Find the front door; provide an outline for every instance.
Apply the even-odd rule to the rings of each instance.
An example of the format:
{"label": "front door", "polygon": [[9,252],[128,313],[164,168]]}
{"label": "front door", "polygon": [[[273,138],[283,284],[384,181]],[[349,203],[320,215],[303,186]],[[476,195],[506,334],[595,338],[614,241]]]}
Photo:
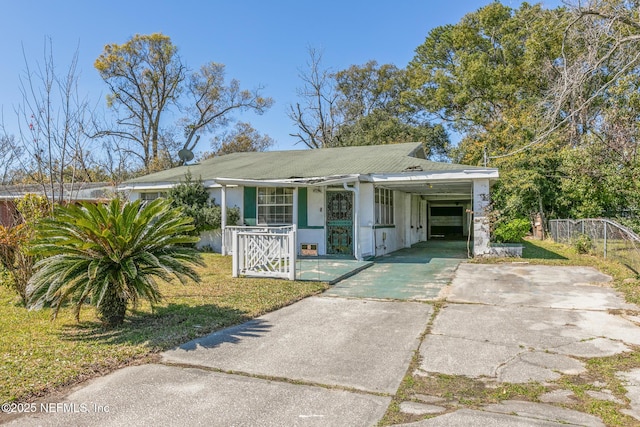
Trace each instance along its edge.
{"label": "front door", "polygon": [[349,191],[327,191],[326,208],[327,254],[340,255],[353,255],[353,193]]}

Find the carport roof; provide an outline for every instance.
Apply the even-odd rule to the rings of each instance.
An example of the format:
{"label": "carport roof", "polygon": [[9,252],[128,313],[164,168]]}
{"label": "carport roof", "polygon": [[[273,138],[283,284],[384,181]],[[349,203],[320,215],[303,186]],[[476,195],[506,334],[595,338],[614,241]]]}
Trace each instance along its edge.
{"label": "carport roof", "polygon": [[143,176],[126,182],[124,187],[135,187],[146,184],[172,184],[184,180],[185,173],[190,172],[193,177],[204,181],[233,180],[286,180],[352,176],[356,175],[405,174],[409,175],[424,172],[497,171],[494,169],[425,160],[422,143],[410,143],[368,146],[357,146],[304,150],[235,153],[216,157],[194,164],[179,167]]}

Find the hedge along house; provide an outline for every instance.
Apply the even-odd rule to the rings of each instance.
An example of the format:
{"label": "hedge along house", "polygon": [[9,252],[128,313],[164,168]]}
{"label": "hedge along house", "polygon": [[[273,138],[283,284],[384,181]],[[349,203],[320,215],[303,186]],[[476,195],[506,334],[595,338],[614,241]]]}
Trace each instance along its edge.
{"label": "hedge along house", "polygon": [[[150,200],[162,195],[171,187],[184,180],[189,171],[195,179],[201,179],[215,201],[222,206],[222,228],[226,227],[226,208],[239,207],[241,223],[229,225],[260,226],[294,225],[296,229],[296,249],[299,254],[333,255],[354,257],[359,260],[369,257],[383,255],[428,239],[473,237],[474,256],[488,254],[489,230],[485,215],[489,202],[490,186],[499,177],[496,169],[435,162],[426,159],[422,144],[416,142],[390,145],[360,146],[305,150],[236,153],[212,158],[199,163],[175,168],[141,177],[124,183],[119,189],[130,191],[130,198]],[[230,245],[223,238],[222,250]]]}

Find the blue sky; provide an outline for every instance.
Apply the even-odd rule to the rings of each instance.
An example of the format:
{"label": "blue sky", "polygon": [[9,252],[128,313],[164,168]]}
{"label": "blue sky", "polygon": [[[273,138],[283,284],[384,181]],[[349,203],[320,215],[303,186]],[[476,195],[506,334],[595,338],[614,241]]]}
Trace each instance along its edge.
{"label": "blue sky", "polygon": [[[286,114],[288,106],[296,101],[296,88],[301,85],[298,75],[308,58],[308,46],[323,50],[323,67],[338,70],[373,59],[403,67],[413,58],[415,48],[423,42],[430,29],[442,25],[456,23],[466,14],[488,4],[491,0],[430,0],[366,1],[334,0],[314,1],[249,0],[207,1],[179,0],[114,0],[99,2],[88,0],[1,0],[0,43],[2,60],[0,64],[0,102],[6,127],[10,133],[16,133],[14,107],[21,102],[18,77],[25,70],[23,49],[31,65],[42,59],[45,36],[53,41],[54,58],[59,71],[65,71],[74,52],[79,50],[80,91],[101,107],[105,106],[106,87],[93,67],[94,61],[107,43],[125,43],[132,35],[161,32],[171,37],[185,63],[192,69],[211,61],[226,64],[227,78],[239,79],[243,87],[251,88],[261,85],[265,87],[264,94],[275,99],[275,104],[263,117],[250,114],[234,115],[237,119],[250,122],[256,129],[276,140],[275,149],[306,148],[295,144],[295,139],[288,134],[295,129]],[[545,7],[557,7],[561,0],[542,0]],[[199,150],[209,149],[209,138],[202,138]],[[502,0],[504,4],[517,8],[521,1]]]}

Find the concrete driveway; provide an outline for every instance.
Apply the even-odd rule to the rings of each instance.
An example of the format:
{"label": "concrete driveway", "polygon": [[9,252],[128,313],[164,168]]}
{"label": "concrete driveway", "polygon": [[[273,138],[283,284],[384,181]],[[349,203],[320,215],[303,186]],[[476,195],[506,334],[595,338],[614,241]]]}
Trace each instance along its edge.
{"label": "concrete driveway", "polygon": [[[404,303],[358,299],[312,297],[248,322],[187,343],[163,354],[161,364],[129,367],[91,381],[66,397],[63,401],[78,408],[76,412],[41,413],[14,421],[16,425],[206,425],[281,426],[286,425],[337,426],[341,425],[360,426],[375,425],[384,415],[406,372],[433,310],[431,305],[413,302]],[[108,412],[100,412],[92,408],[108,408]]]}
{"label": "concrete driveway", "polygon": [[[568,408],[575,397],[554,382],[562,375],[581,375],[589,358],[620,354],[640,345],[639,308],[625,303],[606,283],[610,278],[585,267],[538,267],[523,265],[483,265],[462,263],[450,285],[443,284],[439,293],[443,305],[436,316],[431,303],[410,301],[326,296],[312,297],[239,326],[229,328],[185,344],[163,354],[161,363],[126,368],[87,382],[63,398],[53,414],[41,412],[12,421],[14,425],[199,425],[278,426],[282,425],[355,426],[377,425],[394,398],[404,420],[419,426],[519,426],[604,425],[597,417]],[[415,383],[440,374],[465,377],[493,388],[502,383],[526,384],[535,381],[550,389],[537,403],[511,400],[467,408],[462,396],[432,394],[396,395],[406,374],[412,375]],[[617,373],[629,391],[627,403],[605,385],[594,382],[590,388],[599,399],[621,402],[630,419],[640,419],[640,369]],[[415,351],[419,352],[418,364],[408,372]]]}
{"label": "concrete driveway", "polygon": [[547,390],[537,403],[513,400],[483,406],[480,410],[454,409],[460,402],[453,401],[441,404],[449,413],[411,425],[428,426],[481,425],[503,426],[520,425],[571,425],[604,426],[597,417],[570,409],[579,400],[571,388],[558,380],[564,375],[580,378],[588,394],[596,401],[620,405],[630,425],[640,422],[639,370],[617,373],[628,390],[629,405],[606,384],[586,376],[588,359],[620,355],[640,344],[640,307],[625,303],[621,296],[607,285],[611,278],[587,267],[530,266],[525,264],[495,265],[461,264],[449,289],[445,304],[438,314],[420,349],[420,366],[413,372],[414,378],[431,378],[443,374],[474,379],[480,387],[494,388],[502,384],[540,384]]}

